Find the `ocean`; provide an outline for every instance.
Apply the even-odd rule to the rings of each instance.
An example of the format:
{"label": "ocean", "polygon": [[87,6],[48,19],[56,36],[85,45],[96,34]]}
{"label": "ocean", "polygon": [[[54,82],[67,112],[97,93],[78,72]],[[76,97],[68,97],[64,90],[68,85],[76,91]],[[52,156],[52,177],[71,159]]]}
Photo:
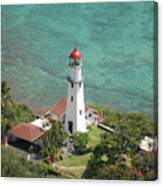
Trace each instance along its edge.
{"label": "ocean", "polygon": [[2,51],[1,55],[2,67],[2,80],[6,80],[11,87],[16,101],[29,105],[31,109],[44,108],[49,108],[55,104],[59,97],[67,95],[67,82],[66,78],[68,71],[68,57],[70,52],[77,46],[83,57],[83,69],[85,92],[85,100],[87,104],[96,104],[109,106],[118,111],[138,111],[145,112],[152,117],[154,104],[154,81],[155,77],[154,70],[155,63],[153,54],[154,38],[154,21],[153,2],[122,2],[120,3],[96,3],[58,4],[26,5],[16,5],[2,6],[1,10],[2,16],[1,29],[2,39]]}

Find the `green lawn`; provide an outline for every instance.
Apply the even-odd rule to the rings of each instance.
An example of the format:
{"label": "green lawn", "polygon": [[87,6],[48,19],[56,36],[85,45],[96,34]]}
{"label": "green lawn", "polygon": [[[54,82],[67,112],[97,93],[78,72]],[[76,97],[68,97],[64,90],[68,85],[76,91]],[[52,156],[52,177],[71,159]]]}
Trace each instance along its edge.
{"label": "green lawn", "polygon": [[90,130],[88,134],[89,136],[89,140],[88,144],[89,146],[94,148],[96,145],[100,143],[100,135],[106,132],[102,130],[102,129],[94,127],[93,125],[91,131]]}
{"label": "green lawn", "polygon": [[[87,165],[88,160],[89,160],[92,153],[87,153],[83,155],[73,155],[70,157],[66,159],[59,162],[60,165],[68,167],[80,166]],[[104,133],[106,131],[103,131],[103,130],[92,126],[92,128],[88,133],[89,139],[88,146],[93,148],[98,144],[100,143],[100,135]]]}
{"label": "green lawn", "polygon": [[12,150],[13,151],[14,151],[19,155],[23,157],[25,160],[27,157],[28,152],[27,154],[27,152],[13,146],[9,144],[8,144],[7,148]]}
{"label": "green lawn", "polygon": [[63,166],[69,167],[82,166],[84,165],[85,166],[90,158],[91,154],[92,153],[86,153],[88,154],[80,155],[72,155],[71,157],[61,161],[60,162],[59,164]]}
{"label": "green lawn", "polygon": [[[72,173],[77,177],[75,178],[80,178],[82,175],[86,167],[92,153],[90,153],[92,152],[81,155],[73,155],[70,157],[66,159],[59,162],[59,166],[60,165],[67,168],[68,169],[64,171],[68,173]],[[106,131],[102,131],[104,130],[92,126],[91,130],[88,133],[89,140],[88,145],[88,146],[93,148],[98,144],[100,143],[100,135],[104,133]]]}
{"label": "green lawn", "polygon": [[60,165],[67,168],[62,171],[64,176],[65,175],[66,175],[71,178],[79,178],[77,179],[81,178],[81,177],[84,172],[85,171],[88,160],[89,160],[92,153],[86,153],[88,154],[80,155],[72,155],[70,158],[60,161],[59,164]]}

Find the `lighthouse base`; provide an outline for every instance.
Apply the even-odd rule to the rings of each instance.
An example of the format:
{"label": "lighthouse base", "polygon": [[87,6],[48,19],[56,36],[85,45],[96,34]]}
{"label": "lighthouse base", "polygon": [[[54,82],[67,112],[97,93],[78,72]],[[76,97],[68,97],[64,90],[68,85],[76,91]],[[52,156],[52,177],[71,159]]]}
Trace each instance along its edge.
{"label": "lighthouse base", "polygon": [[[65,121],[65,132],[70,133],[68,134],[72,134],[78,132],[82,132],[83,133],[88,132],[87,128],[86,127],[82,127],[87,125],[85,123],[83,126],[79,126],[75,123],[73,123],[73,121],[68,120],[70,121]],[[78,126],[77,128],[75,127]]]}

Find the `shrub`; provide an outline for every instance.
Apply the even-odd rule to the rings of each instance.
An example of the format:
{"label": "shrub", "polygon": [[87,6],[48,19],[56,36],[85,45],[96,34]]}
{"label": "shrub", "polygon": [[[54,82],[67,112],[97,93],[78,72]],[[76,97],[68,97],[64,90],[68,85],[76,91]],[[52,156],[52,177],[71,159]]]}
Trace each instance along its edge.
{"label": "shrub", "polygon": [[81,133],[79,132],[75,134],[74,137],[74,146],[80,154],[82,154],[86,152],[87,152],[88,137],[88,134],[86,133]]}
{"label": "shrub", "polygon": [[92,131],[92,124],[91,124],[87,126],[87,129],[90,131]]}

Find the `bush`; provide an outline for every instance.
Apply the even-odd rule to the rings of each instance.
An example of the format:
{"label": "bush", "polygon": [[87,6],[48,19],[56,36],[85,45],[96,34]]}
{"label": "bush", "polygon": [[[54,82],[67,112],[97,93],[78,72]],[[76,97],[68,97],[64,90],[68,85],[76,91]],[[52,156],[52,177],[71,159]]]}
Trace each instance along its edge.
{"label": "bush", "polygon": [[92,131],[92,124],[91,124],[87,126],[87,129],[90,131]]}
{"label": "bush", "polygon": [[60,177],[62,176],[55,172],[51,166],[41,162],[36,162],[34,163],[30,161],[27,161],[22,155],[17,153],[14,149],[12,149],[9,147],[4,147],[2,144],[1,148],[2,156],[1,163],[2,167],[1,174],[2,177],[22,177],[45,178],[52,177],[57,178],[55,177]]}
{"label": "bush", "polygon": [[88,138],[88,134],[86,133],[81,133],[79,132],[75,134],[73,139],[74,141],[74,146],[80,154],[86,153],[87,151]]}
{"label": "bush", "polygon": [[1,105],[2,111],[1,116],[2,114],[2,134],[1,136],[2,140],[7,135],[7,131],[13,127],[20,122],[25,121],[23,122],[31,121],[33,118],[32,112],[27,106],[23,104],[19,104],[15,103],[14,98],[13,100],[12,92],[10,88],[9,86],[8,88],[7,82],[5,82],[3,81],[1,86],[2,88],[1,93],[2,91],[1,101]]}
{"label": "bush", "polygon": [[154,138],[156,134],[156,129],[157,124],[150,120],[145,113],[136,112],[132,112],[120,114],[114,113],[109,111],[104,113],[104,118],[107,119],[104,124],[110,124],[108,125],[114,124],[114,128],[115,132],[113,133],[106,132],[100,136],[101,141],[94,149],[91,157],[88,162],[87,167],[82,177],[90,179],[106,179],[137,180],[155,180],[157,177],[157,151],[149,152],[145,152],[139,149],[139,144],[142,139],[144,139],[144,136],[148,136]]}

